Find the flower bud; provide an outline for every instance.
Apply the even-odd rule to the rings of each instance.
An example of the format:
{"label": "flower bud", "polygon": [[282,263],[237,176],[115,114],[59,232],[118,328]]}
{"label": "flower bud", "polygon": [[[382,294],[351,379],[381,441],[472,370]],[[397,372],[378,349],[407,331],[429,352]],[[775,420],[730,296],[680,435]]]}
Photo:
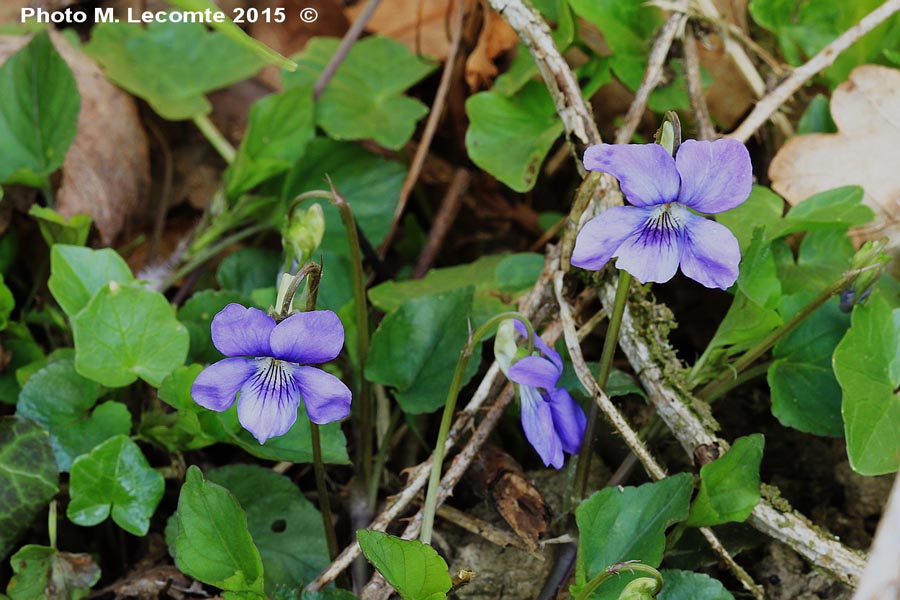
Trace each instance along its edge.
{"label": "flower bud", "polygon": [[674,157],[681,142],[681,126],[679,116],[673,111],[667,111],[663,123],[655,135],[656,143],[662,146]]}
{"label": "flower bud", "polygon": [[654,578],[644,577],[640,577],[628,583],[619,596],[617,600],[653,600],[658,592],[657,586],[657,582]]}
{"label": "flower bud", "polygon": [[288,216],[281,231],[283,247],[291,254],[298,264],[303,264],[311,257],[321,243],[325,229],[325,222],[323,210],[320,204],[316,203],[304,211],[298,209]]}
{"label": "flower bud", "polygon": [[853,306],[862,302],[867,298],[876,282],[881,276],[890,258],[885,252],[888,240],[884,239],[866,242],[856,253],[850,262],[850,271],[860,271],[840,295],[840,309],[845,312],[850,312]]}

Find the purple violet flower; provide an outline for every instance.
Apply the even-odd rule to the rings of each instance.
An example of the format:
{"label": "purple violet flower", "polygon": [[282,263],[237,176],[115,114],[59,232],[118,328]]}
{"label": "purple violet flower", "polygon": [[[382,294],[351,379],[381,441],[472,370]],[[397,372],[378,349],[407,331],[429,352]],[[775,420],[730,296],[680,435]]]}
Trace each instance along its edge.
{"label": "purple violet flower", "polygon": [[590,147],[584,152],[585,169],[609,173],[618,179],[624,195],[632,205],[610,208],[588,222],[578,234],[570,263],[584,269],[599,270],[613,257],[617,257],[616,267],[625,270],[641,282],[665,282],[672,278],[679,266],[684,274],[705,286],[726,289],[737,280],[740,257],[739,245],[733,234],[722,225],[691,212],[689,208],[702,213],[715,214],[738,206],[748,198],[752,185],[752,168],[748,152],[742,143],[727,138],[711,142],[687,140],[680,145],[674,158],[659,144],[623,145],[598,144]]}
{"label": "purple violet flower", "polygon": [[321,310],[297,313],[278,323],[263,311],[231,303],[213,318],[211,326],[212,339],[216,348],[227,357],[207,367],[196,378],[191,391],[194,401],[208,409],[221,412],[230,408],[239,392],[237,413],[240,422],[261,444],[270,438],[285,434],[295,422],[302,397],[310,421],[321,424],[337,421],[350,413],[351,392],[342,381],[320,369],[301,365],[325,363],[337,357],[344,343],[344,328],[333,311]]}
{"label": "purple violet flower", "polygon": [[[563,371],[563,364],[560,355],[539,337],[535,334],[534,345],[544,356],[525,356],[510,366],[507,373],[509,379],[518,384],[521,407],[521,421],[526,437],[540,456],[546,466],[551,465],[558,469],[562,468],[564,460],[563,453],[576,454],[580,449],[586,425],[586,418],[582,409],[565,389],[557,388],[558,381]],[[517,332],[527,336],[527,330],[520,322],[514,321]]]}

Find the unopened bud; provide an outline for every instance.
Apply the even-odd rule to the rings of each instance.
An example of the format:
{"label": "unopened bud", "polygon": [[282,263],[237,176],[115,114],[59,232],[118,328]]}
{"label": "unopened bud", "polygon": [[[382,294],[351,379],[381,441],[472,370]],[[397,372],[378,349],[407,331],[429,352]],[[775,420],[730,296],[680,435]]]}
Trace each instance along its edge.
{"label": "unopened bud", "polygon": [[655,596],[660,590],[657,589],[658,585],[656,579],[647,577],[640,577],[629,582],[620,594],[617,600],[653,600]]}
{"label": "unopened bud", "polygon": [[662,146],[674,157],[681,142],[681,126],[679,116],[673,111],[667,111],[663,122],[656,134],[656,142]]}
{"label": "unopened bud", "polygon": [[887,244],[887,239],[866,242],[856,253],[851,260],[850,272],[859,272],[841,294],[840,299],[840,309],[845,312],[850,312],[853,306],[864,301],[871,292],[872,288],[883,273],[890,258],[885,252]]}
{"label": "unopened bud", "polygon": [[320,204],[316,203],[304,211],[298,209],[288,216],[281,232],[282,242],[286,250],[291,253],[298,264],[302,264],[309,260],[321,243],[325,229],[325,222],[323,210]]}

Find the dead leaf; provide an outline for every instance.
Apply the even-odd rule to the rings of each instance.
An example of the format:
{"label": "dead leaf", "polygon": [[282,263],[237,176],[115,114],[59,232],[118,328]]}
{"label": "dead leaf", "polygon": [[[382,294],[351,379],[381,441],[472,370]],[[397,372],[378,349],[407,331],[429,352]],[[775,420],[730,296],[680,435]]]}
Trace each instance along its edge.
{"label": "dead leaf", "polygon": [[500,55],[516,46],[518,42],[518,37],[514,30],[503,19],[495,10],[486,10],[484,23],[475,48],[468,57],[466,61],[466,82],[471,90],[477,90],[490,84],[499,72],[494,62]]}
{"label": "dead leaf", "polygon": [[[367,25],[367,30],[392,38],[406,45],[411,51],[433,57],[441,61],[446,59],[450,47],[449,20],[456,3],[452,0],[382,0]],[[357,18],[367,3],[360,2],[344,11],[351,22]]]}
{"label": "dead leaf", "polygon": [[831,98],[831,114],[838,128],[837,134],[812,134],[796,136],[787,142],[774,157],[769,169],[773,189],[794,205],[817,193],[845,185],[861,185],[865,191],[863,202],[876,213],[874,223],[853,231],[856,243],[887,236],[892,254],[900,255],[900,146],[900,70],[876,65],[865,65],[853,69],[848,80],[837,87]]}
{"label": "dead leaf", "polygon": [[78,50],[73,47],[59,34],[52,34],[54,44],[73,72],[82,99],[76,137],[68,151],[63,166],[63,177],[57,195],[56,209],[66,217],[76,214],[90,214],[104,244],[111,245],[144,202],[149,184],[149,159],[148,142],[133,98],[108,82],[99,67]]}

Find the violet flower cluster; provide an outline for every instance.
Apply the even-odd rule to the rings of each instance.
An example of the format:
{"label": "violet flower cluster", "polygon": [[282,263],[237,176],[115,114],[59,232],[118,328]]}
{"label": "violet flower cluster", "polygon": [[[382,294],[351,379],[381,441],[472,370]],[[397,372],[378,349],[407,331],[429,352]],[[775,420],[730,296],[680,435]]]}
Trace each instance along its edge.
{"label": "violet flower cluster", "polygon": [[748,152],[742,143],[727,138],[711,141],[687,140],[680,145],[674,158],[659,144],[621,145],[600,144],[589,147],[584,154],[585,169],[609,173],[618,179],[623,193],[631,205],[610,208],[588,222],[579,233],[571,259],[573,266],[599,271],[613,257],[617,258],[616,267],[625,270],[641,282],[665,282],[673,277],[679,266],[684,274],[707,287],[727,289],[737,280],[740,257],[738,241],[726,227],[692,212],[716,214],[738,206],[748,198],[752,185],[752,168]]}
{"label": "violet flower cluster", "polygon": [[285,434],[296,421],[301,398],[310,421],[320,425],[344,418],[350,413],[351,391],[338,378],[318,368],[304,365],[325,363],[337,357],[344,343],[344,329],[337,315],[331,311],[321,310],[297,313],[278,323],[263,311],[231,303],[213,318],[211,326],[212,340],[216,348],[227,357],[209,366],[198,375],[191,389],[193,399],[202,407],[221,412],[231,407],[237,397],[237,412],[239,421],[262,445],[267,439]]}
{"label": "violet flower cluster", "polygon": [[[567,390],[556,387],[563,372],[563,365],[560,355],[535,334],[533,343],[541,355],[524,356],[510,365],[506,376],[518,386],[521,409],[521,422],[526,437],[537,452],[546,466],[552,466],[558,469],[562,468],[564,461],[563,453],[576,454],[580,449],[586,425],[586,417],[581,407],[572,397]],[[518,321],[514,321],[515,329],[527,338],[527,329]]]}

